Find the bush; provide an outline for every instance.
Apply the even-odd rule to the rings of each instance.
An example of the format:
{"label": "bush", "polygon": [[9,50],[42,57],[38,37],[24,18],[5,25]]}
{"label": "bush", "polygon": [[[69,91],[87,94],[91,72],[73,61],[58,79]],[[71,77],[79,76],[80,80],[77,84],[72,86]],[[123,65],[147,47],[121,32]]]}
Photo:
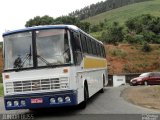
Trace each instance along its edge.
{"label": "bush", "polygon": [[133,44],[142,44],[144,39],[143,35],[135,35],[127,34],[125,37],[125,39],[128,43]]}
{"label": "bush", "polygon": [[142,47],[142,51],[145,52],[150,52],[152,50],[150,45],[146,42],[145,41]]}
{"label": "bush", "polygon": [[101,30],[100,26],[98,25],[91,25],[90,30],[90,32],[97,32]]}
{"label": "bush", "polygon": [[106,31],[101,33],[103,34],[101,36],[103,37],[101,37],[103,41],[107,42],[105,43],[117,44],[118,42],[122,42],[124,38],[124,36],[123,27],[119,25],[119,23],[118,22],[114,22],[110,27],[108,27]]}
{"label": "bush", "polygon": [[144,30],[142,34],[143,34],[144,38],[144,40],[148,42],[149,43],[154,43],[154,40],[156,36],[155,33],[151,32],[153,31]]}

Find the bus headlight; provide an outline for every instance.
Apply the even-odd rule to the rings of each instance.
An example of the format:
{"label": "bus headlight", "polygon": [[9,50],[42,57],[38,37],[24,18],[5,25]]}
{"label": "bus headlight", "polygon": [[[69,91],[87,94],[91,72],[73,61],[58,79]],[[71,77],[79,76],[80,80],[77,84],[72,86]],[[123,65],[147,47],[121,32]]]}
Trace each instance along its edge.
{"label": "bus headlight", "polygon": [[21,100],[20,103],[22,106],[25,106],[26,104],[25,100]]}
{"label": "bus headlight", "polygon": [[69,96],[65,97],[65,102],[71,102],[71,100]]}
{"label": "bus headlight", "polygon": [[10,107],[12,106],[12,102],[11,101],[7,101],[7,106]]}
{"label": "bus headlight", "polygon": [[14,106],[18,106],[19,104],[19,102],[18,101],[14,101]]}
{"label": "bus headlight", "polygon": [[61,103],[63,102],[63,98],[62,97],[58,97],[58,102]]}
{"label": "bus headlight", "polygon": [[55,103],[55,101],[56,103],[55,98],[50,98],[50,103]]}

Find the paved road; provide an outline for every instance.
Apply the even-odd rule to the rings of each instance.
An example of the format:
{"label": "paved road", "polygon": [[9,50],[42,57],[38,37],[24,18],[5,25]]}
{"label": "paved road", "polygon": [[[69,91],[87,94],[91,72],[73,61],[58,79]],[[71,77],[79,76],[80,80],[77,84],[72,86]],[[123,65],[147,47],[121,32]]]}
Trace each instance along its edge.
{"label": "paved road", "polygon": [[[72,119],[84,119],[82,118],[89,120],[103,119],[107,120],[126,120],[124,119],[131,120],[138,120],[138,119],[142,120],[142,117],[147,114],[160,114],[160,111],[152,110],[145,108],[140,107],[127,102],[120,96],[122,90],[130,86],[121,86],[123,87],[111,88],[112,87],[106,88],[104,93],[99,93],[92,97],[89,101],[86,109],[82,110],[78,110],[78,109],[74,107],[70,108],[52,109],[44,109],[40,111],[33,112],[33,111],[26,110],[6,111],[4,109],[3,99],[1,97],[0,100],[0,109],[1,109],[0,114],[21,114],[25,115],[29,114],[33,114],[34,118],[41,119],[51,119],[55,118],[67,120],[67,119],[71,120]],[[159,115],[159,119],[155,119],[155,120],[159,120],[160,118],[160,116]]]}

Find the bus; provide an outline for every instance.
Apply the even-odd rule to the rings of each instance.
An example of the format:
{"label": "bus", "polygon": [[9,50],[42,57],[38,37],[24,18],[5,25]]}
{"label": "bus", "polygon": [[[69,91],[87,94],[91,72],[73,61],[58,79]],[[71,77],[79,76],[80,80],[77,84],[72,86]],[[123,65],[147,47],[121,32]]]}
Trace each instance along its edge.
{"label": "bus", "polygon": [[106,55],[105,51],[104,44],[83,31],[79,28],[73,25],[46,25],[44,26],[40,26],[30,27],[22,29],[10,31],[3,33],[4,45],[3,51],[4,67],[3,74],[4,98],[5,110],[26,109],[35,109],[53,107],[74,106],[78,106],[81,108],[85,108],[88,99],[96,93],[99,92],[103,92],[104,87],[108,84],[107,73],[107,68]]}

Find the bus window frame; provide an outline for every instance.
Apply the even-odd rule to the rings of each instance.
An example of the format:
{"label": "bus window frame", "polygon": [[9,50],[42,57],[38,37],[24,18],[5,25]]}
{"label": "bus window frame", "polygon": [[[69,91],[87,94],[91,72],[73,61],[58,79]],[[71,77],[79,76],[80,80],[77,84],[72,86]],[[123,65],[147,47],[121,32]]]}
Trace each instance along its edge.
{"label": "bus window frame", "polygon": [[[74,30],[69,30],[70,36],[70,40],[72,48],[72,52],[73,56],[74,65],[80,65],[81,62],[83,57],[82,56],[83,53],[82,50],[83,52],[80,38],[80,36],[79,32],[73,31]],[[77,34],[78,38],[77,36],[79,43],[80,47],[80,51],[74,51],[76,50],[74,40],[73,42],[74,36],[74,34]],[[80,62],[77,62],[77,59],[75,54],[77,53],[80,54],[81,58],[82,59],[78,60]]]}

